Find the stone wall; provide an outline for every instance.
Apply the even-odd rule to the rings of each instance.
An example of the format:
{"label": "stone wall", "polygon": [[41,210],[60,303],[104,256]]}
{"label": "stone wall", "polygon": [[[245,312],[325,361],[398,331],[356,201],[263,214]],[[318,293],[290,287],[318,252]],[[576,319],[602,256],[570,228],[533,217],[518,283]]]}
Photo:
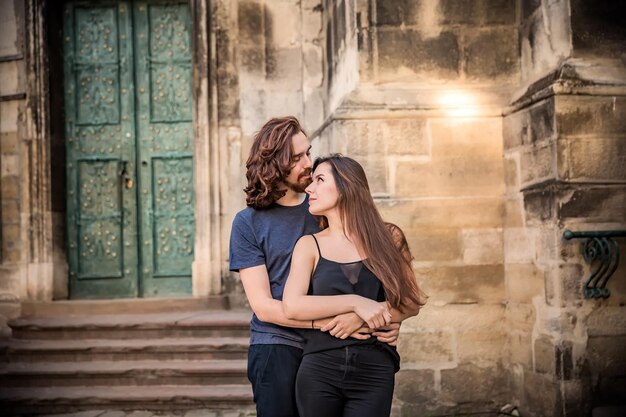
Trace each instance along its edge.
{"label": "stone wall", "polygon": [[19,300],[22,293],[24,274],[24,264],[28,242],[24,239],[25,235],[22,216],[24,196],[24,191],[21,186],[22,174],[27,172],[24,162],[24,148],[21,138],[23,133],[20,128],[20,115],[25,105],[25,91],[24,30],[19,24],[19,18],[24,15],[23,4],[9,0],[1,0],[0,5],[0,77],[0,198],[2,203],[0,214],[1,237],[0,256],[0,337],[7,335],[6,320],[19,315]]}
{"label": "stone wall", "polygon": [[626,389],[623,382],[626,360],[623,349],[626,312],[623,307],[626,285],[620,276],[625,269],[623,264],[609,283],[612,294],[606,301],[584,299],[582,288],[591,271],[581,258],[581,241],[564,241],[563,230],[600,230],[623,229],[626,222],[625,113],[624,90],[626,73],[621,63],[615,60],[615,49],[624,50],[623,28],[614,23],[615,3],[602,1],[591,8],[587,3],[578,1],[522,1],[520,33],[522,84],[504,119],[504,147],[506,190],[506,215],[504,239],[508,340],[508,367],[511,371],[512,393],[526,416],[569,416],[588,415],[592,407],[614,404]]}
{"label": "stone wall", "polygon": [[[517,9],[514,2],[500,1],[451,2],[443,1],[334,1],[324,8],[326,31],[345,33],[345,44],[350,44],[351,22],[356,26],[359,65],[351,79],[358,79],[358,84],[334,86],[346,67],[336,69],[324,81],[330,95],[342,89],[335,108],[329,97],[327,122],[314,142],[315,153],[339,152],[352,156],[363,164],[379,208],[385,219],[396,223],[405,231],[415,259],[413,265],[420,284],[429,296],[428,303],[419,316],[404,322],[399,347],[403,360],[395,394],[394,415],[410,416],[493,409],[509,401],[502,351],[506,343],[503,233],[504,193],[504,171],[501,109],[512,85],[518,82],[517,31]],[[347,30],[335,30],[337,16],[343,16]],[[327,63],[327,71],[336,68]]]}

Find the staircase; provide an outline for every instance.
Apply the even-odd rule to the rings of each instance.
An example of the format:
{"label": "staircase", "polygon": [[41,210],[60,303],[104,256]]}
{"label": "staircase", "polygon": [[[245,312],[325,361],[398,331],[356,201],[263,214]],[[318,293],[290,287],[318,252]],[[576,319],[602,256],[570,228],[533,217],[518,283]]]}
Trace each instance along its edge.
{"label": "staircase", "polygon": [[253,410],[252,395],[246,372],[250,311],[245,309],[225,310],[222,300],[173,299],[169,300],[138,300],[61,302],[23,305],[21,317],[10,322],[13,338],[0,342],[0,415],[35,415],[76,412],[86,410]]}

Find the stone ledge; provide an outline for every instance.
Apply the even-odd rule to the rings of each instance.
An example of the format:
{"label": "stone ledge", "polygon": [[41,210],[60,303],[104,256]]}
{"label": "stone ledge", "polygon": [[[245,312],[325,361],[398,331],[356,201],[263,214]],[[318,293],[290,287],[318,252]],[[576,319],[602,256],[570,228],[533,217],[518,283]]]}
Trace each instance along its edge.
{"label": "stone ledge", "polygon": [[560,67],[534,82],[524,89],[519,91],[514,94],[510,105],[504,108],[503,115],[507,116],[554,95],[597,95],[620,96],[626,95],[626,68],[620,60],[600,59],[579,59],[571,58],[562,63]]}

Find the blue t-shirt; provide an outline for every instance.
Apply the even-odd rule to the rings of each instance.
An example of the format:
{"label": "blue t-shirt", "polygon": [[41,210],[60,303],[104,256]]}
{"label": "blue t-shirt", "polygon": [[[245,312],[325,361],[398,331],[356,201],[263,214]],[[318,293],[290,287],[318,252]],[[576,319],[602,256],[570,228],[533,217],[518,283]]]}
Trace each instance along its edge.
{"label": "blue t-shirt", "polygon": [[[265,209],[246,208],[236,215],[231,229],[229,258],[231,271],[237,272],[241,269],[262,265],[266,266],[269,278],[272,297],[278,300],[282,300],[284,286],[289,274],[292,252],[297,240],[304,235],[315,233],[319,231],[319,223],[308,211],[308,195],[301,204],[296,206],[282,206],[278,204],[273,204]],[[251,333],[250,344],[282,344],[302,348],[304,343],[302,336],[297,330],[261,321],[253,314],[251,322]]]}

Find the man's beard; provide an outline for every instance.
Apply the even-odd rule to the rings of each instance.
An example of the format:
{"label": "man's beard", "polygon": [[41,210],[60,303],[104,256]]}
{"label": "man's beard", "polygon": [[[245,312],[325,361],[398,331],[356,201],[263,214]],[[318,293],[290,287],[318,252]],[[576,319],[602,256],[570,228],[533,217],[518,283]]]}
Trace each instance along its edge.
{"label": "man's beard", "polygon": [[288,189],[298,193],[304,193],[306,188],[312,181],[310,177],[311,174],[310,171],[306,171],[299,175],[298,182],[290,182],[285,179],[284,182]]}

